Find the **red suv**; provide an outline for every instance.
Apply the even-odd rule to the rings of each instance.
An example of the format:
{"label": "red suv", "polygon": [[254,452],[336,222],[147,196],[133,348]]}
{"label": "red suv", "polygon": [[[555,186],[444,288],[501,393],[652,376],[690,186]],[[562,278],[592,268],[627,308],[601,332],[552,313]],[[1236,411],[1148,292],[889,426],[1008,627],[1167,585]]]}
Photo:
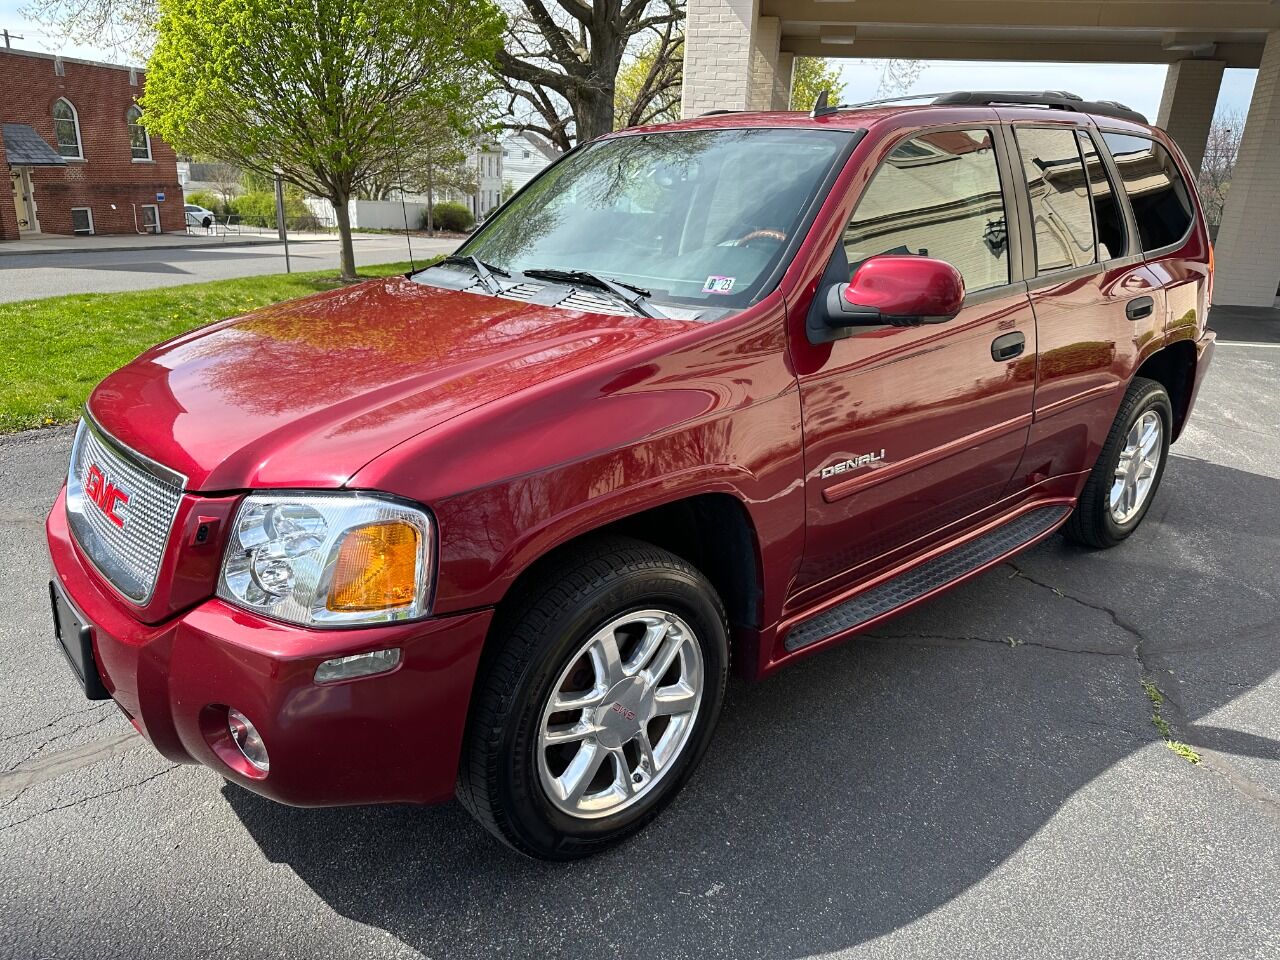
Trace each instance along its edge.
{"label": "red suv", "polygon": [[57,637],[90,697],[111,697],[165,757],[208,765],[239,785],[288,804],[431,803],[457,795],[495,835],[526,854],[563,860],[597,851],[638,829],[675,796],[709,745],[730,668],[754,679],[866,630],[1061,530],[1093,548],[1118,545],[1141,523],[1204,376],[1215,337],[1206,327],[1213,254],[1184,159],[1167,136],[1121,106],[1057,94],[961,93],[924,105],[710,116],[669,126],[621,131],[573,150],[513,198],[450,258],[407,276],[372,281],[259,310],[183,336],[149,351],[95,388],[75,440],[66,487],[47,520]]}

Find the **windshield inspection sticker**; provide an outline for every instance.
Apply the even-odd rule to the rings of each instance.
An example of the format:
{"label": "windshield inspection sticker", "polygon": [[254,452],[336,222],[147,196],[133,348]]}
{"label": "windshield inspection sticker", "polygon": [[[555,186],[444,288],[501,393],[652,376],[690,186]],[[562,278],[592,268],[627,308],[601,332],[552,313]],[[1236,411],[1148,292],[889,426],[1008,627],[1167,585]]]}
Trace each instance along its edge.
{"label": "windshield inspection sticker", "polygon": [[718,294],[722,295],[731,293],[735,283],[736,277],[719,276],[713,275],[707,278],[702,289],[702,293]]}

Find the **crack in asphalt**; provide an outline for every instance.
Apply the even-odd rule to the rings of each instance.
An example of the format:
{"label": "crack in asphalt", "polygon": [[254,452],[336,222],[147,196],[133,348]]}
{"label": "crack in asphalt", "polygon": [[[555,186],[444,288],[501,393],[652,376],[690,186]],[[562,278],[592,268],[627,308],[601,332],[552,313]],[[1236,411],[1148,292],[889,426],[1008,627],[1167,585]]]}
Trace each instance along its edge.
{"label": "crack in asphalt", "polygon": [[4,773],[10,773],[27,764],[42,753],[49,746],[76,734],[88,730],[114,718],[114,713],[104,712],[101,716],[89,722],[58,733],[43,740],[27,752],[25,756],[8,767],[0,776]]}
{"label": "crack in asphalt", "polygon": [[0,827],[0,833],[8,832],[30,821],[41,818],[49,814],[79,806],[94,800],[113,795],[142,786],[167,774],[182,765],[175,763],[156,773],[133,782],[72,801],[68,803],[54,806],[40,811],[29,816]]}
{"label": "crack in asphalt", "polygon": [[1064,653],[1095,656],[1128,658],[1131,654],[1123,650],[1106,650],[1090,648],[1073,648],[1029,640],[1014,639],[1011,643],[1009,639],[974,636],[925,633],[886,634],[877,632],[867,635],[867,639],[880,639],[900,641],[913,639],[946,641],[958,643],[980,643],[1000,646],[1012,649],[1024,646]]}
{"label": "crack in asphalt", "polygon": [[112,736],[96,739],[80,746],[67,749],[20,765],[8,772],[0,774],[0,794],[13,794],[1,807],[9,805],[28,789],[37,784],[75,771],[140,747],[145,743],[144,739],[131,729]]}
{"label": "crack in asphalt", "polygon": [[0,743],[5,743],[38,733],[73,717],[96,711],[106,711],[109,705],[104,703],[96,703],[91,706],[61,714],[43,725],[12,733],[0,737]]}
{"label": "crack in asphalt", "polygon": [[[1195,765],[1223,779],[1239,794],[1252,802],[1269,818],[1280,823],[1280,799],[1239,769],[1223,753],[1199,745],[1193,736],[1187,736],[1183,733],[1188,727],[1187,717],[1178,698],[1160,687],[1161,694],[1171,716],[1166,717],[1170,727],[1188,745],[1194,747],[1201,758],[1201,763]],[[1135,639],[1131,653],[1138,669],[1138,678],[1141,683],[1159,675],[1147,662],[1145,647],[1147,638],[1139,628],[1124,618],[1114,609],[1070,594],[1051,584],[1033,577],[1013,562],[1008,562],[1018,579],[1022,579],[1061,598],[1108,616],[1114,625]]]}

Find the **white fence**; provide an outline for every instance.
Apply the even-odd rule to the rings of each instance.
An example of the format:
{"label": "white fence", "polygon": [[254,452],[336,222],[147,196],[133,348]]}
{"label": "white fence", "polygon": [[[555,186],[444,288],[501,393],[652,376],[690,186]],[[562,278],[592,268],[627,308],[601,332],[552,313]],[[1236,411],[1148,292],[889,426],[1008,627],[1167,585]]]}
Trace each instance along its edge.
{"label": "white fence", "polygon": [[[357,229],[381,229],[404,230],[407,218],[409,229],[416,230],[420,228],[427,206],[426,202],[410,201],[381,201],[353,200],[348,205],[352,228]],[[307,205],[317,217],[324,221],[332,223],[335,218],[333,206],[326,200],[318,198],[306,198]]]}

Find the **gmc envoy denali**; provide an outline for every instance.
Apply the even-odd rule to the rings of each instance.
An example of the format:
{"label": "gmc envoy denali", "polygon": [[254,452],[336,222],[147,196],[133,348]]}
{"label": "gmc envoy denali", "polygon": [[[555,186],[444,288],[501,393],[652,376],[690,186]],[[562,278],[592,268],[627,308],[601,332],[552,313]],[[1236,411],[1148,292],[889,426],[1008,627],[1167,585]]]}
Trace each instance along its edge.
{"label": "gmc envoy denali", "polygon": [[66,485],[47,520],[56,637],[90,698],[111,698],[166,758],[205,764],[244,787],[286,804],[436,803],[456,795],[496,837],[530,856],[565,860],[601,850],[639,829],[678,793],[709,746],[730,669],[754,679],[839,642],[972,577],[1058,531],[1095,549],[1118,545],[1141,524],[1200,387],[1215,341],[1206,324],[1213,254],[1185,161],[1169,137],[1123,106],[1056,93],[965,92],[914,105],[827,106],[806,113],[721,113],[678,124],[620,131],[575,149],[536,178],[448,258],[424,269],[279,304],[184,335],[147,352],[94,389],[75,439]]}

